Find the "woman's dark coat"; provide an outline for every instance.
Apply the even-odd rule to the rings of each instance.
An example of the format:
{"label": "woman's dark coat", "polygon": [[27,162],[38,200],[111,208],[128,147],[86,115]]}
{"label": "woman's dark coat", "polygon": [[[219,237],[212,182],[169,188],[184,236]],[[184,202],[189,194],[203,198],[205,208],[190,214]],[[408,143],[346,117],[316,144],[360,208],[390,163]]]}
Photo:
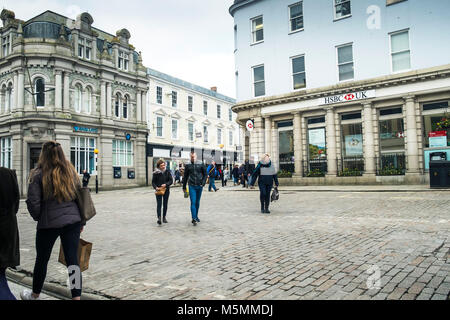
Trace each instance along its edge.
{"label": "woman's dark coat", "polygon": [[159,170],[157,170],[153,173],[152,184],[152,185],[155,190],[160,187],[164,184],[166,184],[166,190],[168,191],[173,183],[173,178],[169,170],[165,170],[165,172],[164,173]]}
{"label": "woman's dark coat", "polygon": [[0,268],[15,267],[20,265],[19,238],[19,234],[16,215],[19,208],[20,194],[16,175],[14,171],[4,168],[0,168]]}

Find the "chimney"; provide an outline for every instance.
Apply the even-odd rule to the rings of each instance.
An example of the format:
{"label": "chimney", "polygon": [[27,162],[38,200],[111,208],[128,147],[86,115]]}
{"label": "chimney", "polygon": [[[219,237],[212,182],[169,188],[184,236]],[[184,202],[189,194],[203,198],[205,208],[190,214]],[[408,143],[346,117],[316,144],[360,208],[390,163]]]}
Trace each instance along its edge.
{"label": "chimney", "polygon": [[217,87],[211,87],[211,91],[217,92]]}

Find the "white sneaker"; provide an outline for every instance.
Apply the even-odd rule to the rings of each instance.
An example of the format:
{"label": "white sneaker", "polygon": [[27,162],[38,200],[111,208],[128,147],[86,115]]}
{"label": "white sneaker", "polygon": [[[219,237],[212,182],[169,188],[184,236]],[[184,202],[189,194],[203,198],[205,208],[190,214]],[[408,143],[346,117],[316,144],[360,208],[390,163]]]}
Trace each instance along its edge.
{"label": "white sneaker", "polygon": [[32,291],[30,290],[24,289],[26,290],[23,290],[20,294],[21,299],[24,300],[39,300],[39,296],[38,298],[34,298],[32,295]]}

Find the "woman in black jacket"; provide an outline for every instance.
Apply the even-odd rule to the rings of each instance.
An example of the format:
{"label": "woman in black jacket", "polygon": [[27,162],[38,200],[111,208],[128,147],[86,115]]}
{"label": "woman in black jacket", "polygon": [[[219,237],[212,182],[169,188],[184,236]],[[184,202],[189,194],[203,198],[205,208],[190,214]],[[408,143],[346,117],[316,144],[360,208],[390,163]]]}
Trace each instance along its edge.
{"label": "woman in black jacket", "polygon": [[156,195],[157,205],[157,215],[158,219],[157,221],[158,225],[161,225],[161,208],[163,204],[163,223],[169,223],[166,219],[167,212],[168,206],[168,202],[170,194],[170,187],[173,183],[173,178],[169,170],[166,170],[166,162],[160,159],[157,163],[157,168],[153,174],[152,183],[153,188],[157,191],[160,191],[161,189],[165,189],[164,195]]}
{"label": "woman in black jacket", "polygon": [[6,268],[10,267],[13,268],[20,264],[19,243],[19,234],[16,215],[18,211],[19,207],[20,196],[17,179],[15,172],[5,168],[0,168],[0,300],[16,300],[14,296],[11,292],[7,283],[6,276]]}

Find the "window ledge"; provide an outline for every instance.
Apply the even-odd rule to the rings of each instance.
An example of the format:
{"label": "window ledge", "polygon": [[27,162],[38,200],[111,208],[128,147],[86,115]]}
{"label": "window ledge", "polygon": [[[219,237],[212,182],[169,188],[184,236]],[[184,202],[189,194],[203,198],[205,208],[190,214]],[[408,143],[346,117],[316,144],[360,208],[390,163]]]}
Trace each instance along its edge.
{"label": "window ledge", "polygon": [[352,14],[351,14],[337,18],[336,18],[332,21],[335,22],[345,19],[352,17]]}
{"label": "window ledge", "polygon": [[251,43],[250,46],[254,46],[259,44],[264,43],[264,40],[262,40],[260,41]]}
{"label": "window ledge", "polygon": [[290,31],[288,34],[289,35],[302,32],[303,30],[304,32],[304,28],[299,29],[294,31]]}

